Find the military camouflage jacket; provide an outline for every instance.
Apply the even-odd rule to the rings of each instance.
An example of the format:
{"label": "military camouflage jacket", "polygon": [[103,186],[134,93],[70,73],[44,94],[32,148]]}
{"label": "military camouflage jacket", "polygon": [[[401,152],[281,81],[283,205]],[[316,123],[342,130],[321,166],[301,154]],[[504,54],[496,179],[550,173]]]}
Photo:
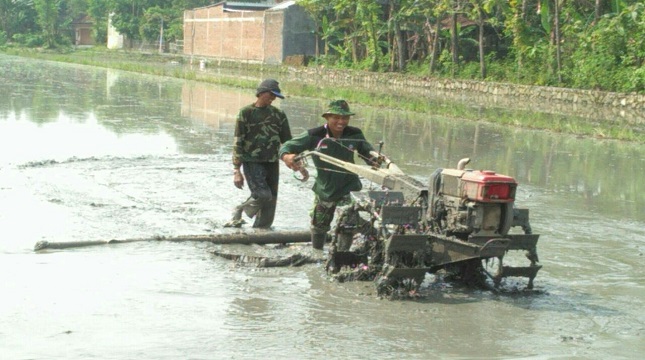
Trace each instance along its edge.
{"label": "military camouflage jacket", "polygon": [[[280,150],[280,156],[288,153],[293,154],[298,154],[306,150],[316,150],[344,161],[354,163],[355,151],[361,156],[365,162],[369,164],[370,152],[375,149],[367,142],[361,130],[355,127],[347,126],[340,138],[333,138],[329,132],[326,125],[307,131],[284,143]],[[317,176],[313,186],[313,191],[322,201],[336,201],[353,191],[361,191],[362,185],[358,176],[321,160],[313,155],[313,161],[317,171]]]}
{"label": "military camouflage jacket", "polygon": [[235,167],[239,167],[243,162],[275,162],[279,161],[278,152],[281,144],[291,139],[291,132],[287,117],[283,111],[271,105],[261,108],[256,107],[252,104],[242,108],[237,117],[235,128],[235,134],[233,150],[233,163]]}

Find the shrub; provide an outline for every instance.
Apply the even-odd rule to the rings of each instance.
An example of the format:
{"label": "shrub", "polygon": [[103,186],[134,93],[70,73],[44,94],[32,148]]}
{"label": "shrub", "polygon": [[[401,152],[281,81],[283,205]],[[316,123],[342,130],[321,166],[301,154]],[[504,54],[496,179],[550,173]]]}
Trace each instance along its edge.
{"label": "shrub", "polygon": [[19,44],[23,45],[27,47],[41,47],[45,43],[43,38],[41,35],[31,34],[13,34],[13,40]]}

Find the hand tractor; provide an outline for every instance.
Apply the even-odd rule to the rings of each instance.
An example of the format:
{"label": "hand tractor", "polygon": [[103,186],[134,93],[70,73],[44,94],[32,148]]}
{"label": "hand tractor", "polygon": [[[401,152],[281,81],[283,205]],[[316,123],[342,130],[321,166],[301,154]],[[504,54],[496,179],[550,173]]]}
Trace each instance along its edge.
{"label": "hand tractor", "polygon": [[[374,280],[379,296],[396,297],[417,292],[427,274],[441,272],[472,285],[485,285],[491,288],[498,288],[505,277],[528,277],[527,289],[533,289],[533,281],[540,269],[536,248],[539,235],[532,234],[528,210],[514,207],[517,183],[513,178],[490,171],[467,169],[470,159],[461,159],[454,169],[437,169],[430,175],[428,185],[403,173],[398,166],[381,154],[377,166],[368,166],[345,162],[315,150],[302,153],[299,158],[316,156],[325,162],[357,175],[380,186],[378,190],[351,192],[352,204],[344,208],[337,218],[326,264],[327,271],[340,281],[355,280]],[[505,266],[503,260],[509,251],[524,251],[529,263],[525,266]],[[516,226],[523,231],[511,233]],[[340,240],[349,238],[349,244]],[[496,264],[491,272],[489,265]]]}

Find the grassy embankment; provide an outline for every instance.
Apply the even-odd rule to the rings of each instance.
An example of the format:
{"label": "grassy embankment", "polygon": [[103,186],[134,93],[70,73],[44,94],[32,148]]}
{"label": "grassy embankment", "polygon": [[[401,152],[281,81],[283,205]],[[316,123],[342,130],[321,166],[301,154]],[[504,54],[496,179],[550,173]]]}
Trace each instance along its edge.
{"label": "grassy embankment", "polygon": [[[475,121],[484,121],[501,125],[536,129],[580,136],[645,143],[645,130],[636,124],[620,123],[593,123],[584,118],[564,117],[556,119],[551,114],[530,113],[511,109],[504,111],[497,109],[486,110],[478,109],[457,102],[439,106],[420,96],[395,96],[384,91],[380,93],[366,89],[314,86],[297,83],[288,83],[289,95],[320,98],[343,98],[352,103],[432,114],[445,117]],[[250,88],[257,86],[257,80],[269,73],[273,76],[278,76],[282,72],[288,71],[283,67],[235,63],[234,67],[244,70],[245,77],[215,75],[208,71],[196,71],[188,67],[182,66],[187,60],[181,56],[146,54],[138,52],[114,51],[93,48],[89,49],[63,52],[16,48],[4,49],[5,54],[62,62],[109,68],[161,76],[165,76],[235,87]]]}

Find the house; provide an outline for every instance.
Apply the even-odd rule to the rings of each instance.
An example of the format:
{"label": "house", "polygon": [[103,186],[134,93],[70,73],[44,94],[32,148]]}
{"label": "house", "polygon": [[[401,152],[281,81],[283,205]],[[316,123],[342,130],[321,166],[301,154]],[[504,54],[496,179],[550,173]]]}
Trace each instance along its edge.
{"label": "house", "polygon": [[86,15],[83,15],[74,20],[71,24],[74,32],[74,44],[78,46],[79,45],[95,45],[95,40],[92,34],[93,19]]}
{"label": "house", "polygon": [[240,60],[270,64],[281,64],[293,57],[304,59],[315,54],[315,25],[313,19],[294,1],[287,1],[277,4],[241,3],[226,1],[210,6],[184,11],[184,36],[183,49],[185,55],[236,61]]}

